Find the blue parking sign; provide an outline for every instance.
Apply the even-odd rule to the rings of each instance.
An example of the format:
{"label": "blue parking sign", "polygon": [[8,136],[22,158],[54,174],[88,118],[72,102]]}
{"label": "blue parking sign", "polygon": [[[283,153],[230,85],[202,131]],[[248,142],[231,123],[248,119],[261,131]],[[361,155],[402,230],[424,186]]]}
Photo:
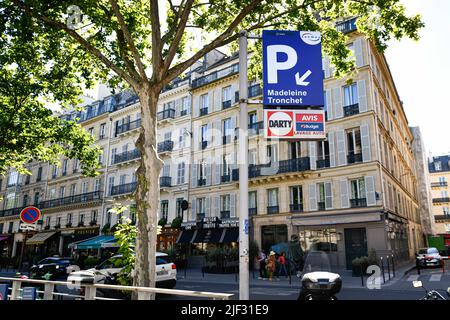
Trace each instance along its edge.
{"label": "blue parking sign", "polygon": [[291,107],[302,106],[324,106],[323,85],[323,78],[321,44],[321,36],[320,32],[312,31],[291,31],[263,30],[263,85],[264,105],[271,106],[287,106]]}

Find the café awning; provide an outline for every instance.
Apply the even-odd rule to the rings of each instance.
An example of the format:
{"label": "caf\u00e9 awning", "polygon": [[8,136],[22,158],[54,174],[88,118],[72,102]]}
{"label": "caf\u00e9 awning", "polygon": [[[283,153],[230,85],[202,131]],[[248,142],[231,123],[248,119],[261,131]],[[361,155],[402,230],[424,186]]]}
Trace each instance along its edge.
{"label": "caf\u00e9 awning", "polygon": [[238,228],[232,227],[234,228],[228,228],[227,227],[226,232],[221,242],[224,243],[238,242],[239,236],[239,228]]}
{"label": "caf\u00e9 awning", "polygon": [[187,230],[182,230],[182,231],[179,236],[176,242],[177,243],[191,243],[192,240],[194,235],[195,230],[189,229]]}
{"label": "caf\u00e9 awning", "polygon": [[77,250],[98,249],[99,249],[104,246],[103,245],[103,244],[110,243],[114,243],[116,242],[116,238],[114,236],[110,235],[101,235],[96,237],[85,240],[86,241],[79,242],[73,245],[74,249]]}
{"label": "caf\u00e9 awning", "polygon": [[41,232],[36,234],[26,241],[26,245],[37,245],[42,244],[57,232]]}

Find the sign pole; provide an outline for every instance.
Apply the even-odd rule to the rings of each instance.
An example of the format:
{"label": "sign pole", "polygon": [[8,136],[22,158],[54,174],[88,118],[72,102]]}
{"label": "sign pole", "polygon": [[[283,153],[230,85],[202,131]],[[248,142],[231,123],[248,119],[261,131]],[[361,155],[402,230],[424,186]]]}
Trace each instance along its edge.
{"label": "sign pole", "polygon": [[19,260],[19,264],[18,265],[19,271],[22,271],[22,264],[24,252],[25,247],[27,238],[28,236],[28,229],[26,229],[25,232],[24,238],[22,242],[21,252]]}
{"label": "sign pole", "polygon": [[248,120],[247,102],[248,96],[248,69],[247,65],[248,53],[247,42],[248,34],[246,30],[241,30],[239,36],[239,94],[240,116],[239,120],[240,124],[238,157],[239,173],[239,233],[239,296],[240,300],[249,300],[249,244],[248,223],[249,219],[248,208],[248,130],[247,126]]}

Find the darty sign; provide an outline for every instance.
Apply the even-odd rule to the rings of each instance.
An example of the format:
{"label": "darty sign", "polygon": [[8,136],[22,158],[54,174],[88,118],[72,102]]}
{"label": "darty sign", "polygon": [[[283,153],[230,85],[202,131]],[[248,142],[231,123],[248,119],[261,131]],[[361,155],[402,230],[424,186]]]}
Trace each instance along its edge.
{"label": "darty sign", "polygon": [[326,138],[325,127],[325,116],[323,110],[270,110],[266,109],[264,112],[264,118],[265,138],[290,139],[321,140]]}
{"label": "darty sign", "polygon": [[321,45],[321,36],[320,32],[308,31],[289,31],[263,30],[263,86],[264,104],[267,106],[324,106],[323,89],[323,79]]}

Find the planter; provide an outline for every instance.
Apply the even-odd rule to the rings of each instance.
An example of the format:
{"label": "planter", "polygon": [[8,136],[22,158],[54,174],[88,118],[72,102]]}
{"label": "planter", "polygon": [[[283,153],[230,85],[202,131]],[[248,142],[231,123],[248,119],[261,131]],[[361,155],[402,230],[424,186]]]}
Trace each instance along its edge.
{"label": "planter", "polygon": [[365,275],[368,267],[368,265],[364,264],[361,269],[361,266],[362,265],[353,265],[352,268],[352,276],[354,277],[361,276],[361,270],[363,273],[363,275]]}

